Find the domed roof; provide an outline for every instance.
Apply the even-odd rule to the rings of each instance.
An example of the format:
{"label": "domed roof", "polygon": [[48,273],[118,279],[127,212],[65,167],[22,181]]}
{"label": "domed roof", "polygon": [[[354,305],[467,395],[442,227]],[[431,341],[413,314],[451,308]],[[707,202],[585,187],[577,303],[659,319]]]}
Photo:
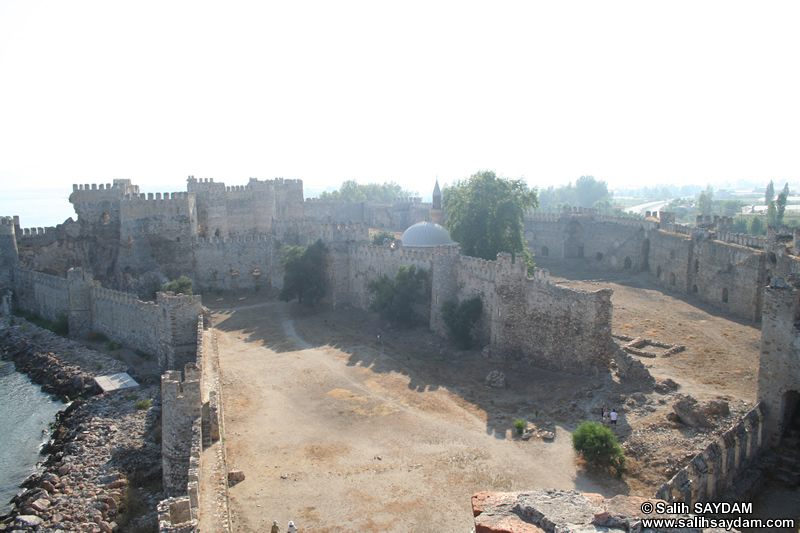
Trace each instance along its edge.
{"label": "domed roof", "polygon": [[445,246],[452,246],[457,244],[452,240],[447,230],[438,224],[431,222],[420,222],[408,228],[403,234],[401,238],[403,247],[433,247],[438,245]]}

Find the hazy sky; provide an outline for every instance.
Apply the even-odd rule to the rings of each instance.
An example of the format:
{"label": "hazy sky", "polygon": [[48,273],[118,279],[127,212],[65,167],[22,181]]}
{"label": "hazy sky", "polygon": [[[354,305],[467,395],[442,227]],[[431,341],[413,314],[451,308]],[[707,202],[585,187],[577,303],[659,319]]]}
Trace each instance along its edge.
{"label": "hazy sky", "polygon": [[338,2],[20,1],[0,1],[0,187],[7,188],[103,182],[126,177],[141,185],[185,184],[186,176],[211,177],[235,186],[250,178],[302,178],[307,187],[338,186],[343,180],[392,181],[428,194],[434,179],[449,183],[486,168],[508,177],[524,177],[533,185],[560,184],[589,173],[614,185],[701,184],[740,180],[800,181],[800,2],[536,2]]}

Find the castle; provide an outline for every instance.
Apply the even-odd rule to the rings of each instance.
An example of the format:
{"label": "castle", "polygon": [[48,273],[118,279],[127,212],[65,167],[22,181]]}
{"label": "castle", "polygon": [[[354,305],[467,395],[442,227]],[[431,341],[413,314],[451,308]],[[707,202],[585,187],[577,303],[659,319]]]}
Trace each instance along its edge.
{"label": "castle", "polygon": [[[324,301],[330,306],[368,308],[371,299],[366,283],[382,275],[393,276],[401,265],[415,265],[428,273],[430,292],[425,311],[431,330],[447,336],[440,308],[445,301],[481,296],[484,312],[475,329],[493,358],[521,360],[546,369],[591,375],[606,372],[613,357],[622,374],[636,375],[644,369],[639,361],[616,349],[611,336],[612,315],[611,290],[583,291],[552,284],[546,271],[538,269],[531,278],[522,263],[503,253],[494,262],[461,255],[455,247],[437,246],[427,249],[369,245],[369,227],[401,230],[428,219],[432,206],[414,198],[388,203],[348,203],[304,200],[301,180],[257,180],[235,187],[189,176],[186,192],[143,195],[129,180],[114,180],[113,184],[74,185],[70,199],[78,216],[54,228],[21,228],[18,218],[0,218],[0,290],[13,292],[16,305],[50,318],[66,313],[74,336],[94,331],[157,355],[166,374],[163,379],[164,409],[165,487],[170,495],[190,494],[165,506],[174,510],[173,522],[191,521],[197,502],[198,451],[211,432],[219,439],[217,391],[198,390],[208,359],[197,354],[213,354],[203,327],[202,298],[156,293],[163,282],[187,274],[199,290],[253,290],[282,286],[281,258],[286,245],[306,245],[321,239],[329,250],[324,267],[329,289]],[[800,233],[771,229],[765,239],[730,233],[730,219],[700,219],[694,227],[676,223],[670,213],[651,213],[645,220],[602,216],[590,209],[573,209],[556,213],[527,215],[524,235],[536,256],[581,259],[599,269],[648,273],[664,290],[693,295],[729,314],[763,323],[758,415],[747,415],[735,468],[743,467],[769,441],[775,442],[800,400],[800,334],[797,326],[800,322],[800,264],[796,255]],[[685,483],[678,481],[679,488],[665,489],[663,497],[710,497],[706,492],[685,492]]]}

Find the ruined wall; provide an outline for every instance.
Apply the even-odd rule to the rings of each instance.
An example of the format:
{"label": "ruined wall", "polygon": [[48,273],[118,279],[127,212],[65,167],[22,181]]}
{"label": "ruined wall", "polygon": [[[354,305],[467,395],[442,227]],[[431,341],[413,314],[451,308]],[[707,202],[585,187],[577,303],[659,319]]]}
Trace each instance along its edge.
{"label": "ruined wall", "polygon": [[581,258],[600,267],[618,271],[637,271],[647,270],[648,250],[647,233],[657,226],[655,222],[638,219],[613,217],[598,215],[595,210],[577,208],[560,214],[532,214],[526,216],[524,230],[529,249],[534,255],[561,259],[568,258]]}
{"label": "ruined wall", "polygon": [[10,217],[0,217],[0,294],[4,295],[6,290],[12,289],[13,284],[14,274],[14,270],[19,267],[19,257],[15,232],[14,220]]}
{"label": "ruined wall", "polygon": [[[488,261],[458,254],[454,266],[455,292],[447,292],[447,285],[452,290],[453,284],[446,282],[443,286],[435,277],[433,299],[439,307],[447,299],[461,301],[479,295],[483,303],[483,312],[477,328],[481,337],[491,343],[492,356],[503,360],[520,360],[552,370],[583,374],[592,374],[607,370],[612,347],[611,330],[612,305],[610,299],[611,289],[603,289],[593,292],[557,286],[550,283],[547,271],[539,270],[530,279],[523,261],[512,262],[511,254],[498,254],[498,261]],[[437,311],[433,328],[440,332],[447,331]]]}
{"label": "ruined wall", "polygon": [[[165,494],[169,497],[186,494],[189,478],[190,460],[192,456],[193,441],[201,440],[200,429],[200,422],[202,403],[200,386],[201,374],[200,368],[194,363],[189,363],[184,367],[183,378],[180,371],[170,371],[162,375],[162,448],[163,483]],[[199,455],[193,459],[199,462]]]}
{"label": "ruined wall", "polygon": [[680,470],[656,492],[654,497],[669,502],[683,502],[691,506],[697,502],[719,501],[725,498],[726,492],[730,490],[740,478],[744,470],[753,463],[767,443],[766,418],[763,407],[760,402],[755,408],[746,414],[739,422],[708,445],[706,449],[694,457],[687,466]]}
{"label": "ruined wall", "polygon": [[775,278],[765,290],[762,319],[762,332],[757,397],[770,417],[767,430],[771,445],[777,445],[790,418],[797,407],[800,396],[800,333],[798,327],[800,316],[800,284],[796,275],[791,275],[787,284],[782,278]]}
{"label": "ruined wall", "polygon": [[694,258],[694,249],[691,235],[658,230],[650,233],[649,274],[657,284],[671,291],[676,291],[689,294],[691,285],[690,268]]}
{"label": "ruined wall", "polygon": [[194,360],[196,341],[194,331],[197,318],[202,312],[202,300],[200,296],[174,295],[170,293],[158,293],[156,302],[144,302],[132,294],[101,288],[92,278],[91,273],[78,269],[70,269],[67,279],[22,269],[15,269],[15,296],[18,307],[55,321],[62,312],[68,316],[70,332],[72,336],[80,336],[92,331],[105,334],[110,338],[127,346],[157,355],[161,366],[168,369],[181,368],[186,362]]}

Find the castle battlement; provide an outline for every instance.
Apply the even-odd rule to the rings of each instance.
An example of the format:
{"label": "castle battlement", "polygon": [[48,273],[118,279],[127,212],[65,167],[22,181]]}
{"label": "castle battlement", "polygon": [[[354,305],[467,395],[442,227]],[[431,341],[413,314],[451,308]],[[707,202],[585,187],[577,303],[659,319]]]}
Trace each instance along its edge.
{"label": "castle battlement", "polygon": [[126,194],[139,194],[139,186],[133,185],[130,179],[114,179],[112,184],[73,184],[73,191],[69,199],[71,203],[82,202],[93,202],[107,200],[116,200]]}
{"label": "castle battlement", "polygon": [[42,285],[56,289],[67,289],[68,285],[67,279],[22,268],[16,268],[14,276],[16,280]]}
{"label": "castle battlement", "polygon": [[15,222],[14,218],[8,216],[0,217],[0,234],[12,235],[15,234]]}
{"label": "castle battlement", "polygon": [[682,234],[686,235],[690,235],[694,232],[695,227],[685,224],[677,223],[668,223],[663,226],[662,229],[668,232]]}
{"label": "castle battlement", "polygon": [[[401,258],[411,261],[426,261],[428,262],[433,261],[433,253],[428,251],[414,250],[406,249],[404,248],[400,250]],[[378,248],[384,248],[382,247],[375,247]]]}
{"label": "castle battlement", "polygon": [[28,237],[41,236],[50,234],[52,236],[57,233],[57,227],[44,227],[46,228],[38,227],[39,228],[34,227],[32,228],[20,228],[21,233],[20,237]]}
{"label": "castle battlement", "polygon": [[423,198],[419,197],[397,197],[390,202],[393,204],[420,204]]}
{"label": "castle battlement", "polygon": [[716,240],[728,243],[755,248],[759,248],[763,249],[766,243],[766,239],[763,237],[758,237],[747,234],[717,231],[715,236]]}
{"label": "castle battlement", "polygon": [[146,201],[164,201],[179,200],[184,201],[192,197],[194,193],[184,192],[165,192],[163,193],[154,193],[128,194],[124,195],[122,199],[127,202]]}
{"label": "castle battlement", "polygon": [[268,247],[272,241],[272,237],[268,235],[237,235],[239,236],[227,237],[196,237],[192,239],[192,243],[203,245],[213,245],[248,244],[259,245],[259,247]]}

